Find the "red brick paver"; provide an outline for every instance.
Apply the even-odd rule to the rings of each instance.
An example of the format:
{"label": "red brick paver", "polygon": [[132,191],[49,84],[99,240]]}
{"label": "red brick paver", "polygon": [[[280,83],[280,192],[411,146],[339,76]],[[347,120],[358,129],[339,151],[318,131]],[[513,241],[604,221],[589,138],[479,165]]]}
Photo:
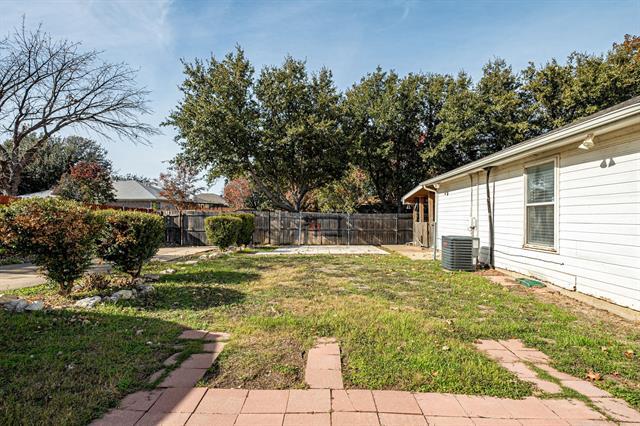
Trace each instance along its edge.
{"label": "red brick paver", "polygon": [[425,416],[436,416],[457,417],[466,416],[466,414],[462,407],[454,395],[450,394],[430,393],[420,393],[415,394],[415,398]]}
{"label": "red brick paver", "polygon": [[378,412],[393,413],[416,414],[422,414],[419,406],[413,394],[408,392],[394,391],[373,391],[373,394],[376,406]]}
{"label": "red brick paver", "polygon": [[427,416],[427,421],[429,426],[474,426],[473,422],[470,418],[466,417],[437,417]]}
{"label": "red brick paver", "polygon": [[188,421],[185,425],[190,426],[234,426],[235,421],[238,415],[234,414],[217,414],[199,413],[195,413],[190,416]]}
{"label": "red brick paver", "polygon": [[309,390],[290,390],[288,402],[286,409],[286,413],[327,413],[331,411],[331,397],[329,389],[311,389]]}
{"label": "red brick paver", "polygon": [[340,350],[339,345],[332,339],[322,338],[317,340],[316,346],[311,348],[307,356],[307,363],[305,371],[305,382],[313,389],[343,389],[343,385],[341,369]]}
{"label": "red brick paver", "polygon": [[640,424],[640,413],[636,411],[632,408],[623,400],[615,398],[592,398],[593,403],[615,419],[622,422],[636,422]]}
{"label": "red brick paver", "polygon": [[368,390],[332,390],[332,411],[342,411],[351,412],[355,411],[366,412],[373,412],[377,411],[373,397],[372,392]]}
{"label": "red brick paver", "polygon": [[205,394],[208,388],[201,387],[199,388],[172,388],[166,389],[158,399],[151,407],[149,411],[152,412],[160,412],[167,413],[171,412],[192,413],[198,405]]}
{"label": "red brick paver", "polygon": [[331,418],[329,413],[295,414],[289,413],[284,415],[284,426],[299,426],[303,425],[314,426],[331,426]]}
{"label": "red brick paver", "polygon": [[591,409],[587,405],[580,401],[574,400],[559,399],[559,400],[550,399],[548,400],[542,400],[543,404],[549,408],[562,419],[567,420],[590,420],[588,419],[601,420],[605,418],[602,415]]}
{"label": "red brick paver", "polygon": [[601,398],[612,397],[609,393],[597,387],[591,383],[587,381],[583,380],[564,380],[560,382],[564,386],[574,390],[577,392],[590,398]]}
{"label": "red brick paver", "polygon": [[332,426],[379,426],[380,424],[377,413],[363,412],[335,412],[331,414]]}
{"label": "red brick paver", "polygon": [[191,414],[189,413],[177,413],[173,412],[169,413],[157,412],[155,413],[151,412],[147,412],[140,420],[135,426],[153,426],[157,425],[170,426],[180,426],[184,425],[189,418]]}
{"label": "red brick paver", "polygon": [[129,395],[122,400],[119,405],[119,408],[124,410],[147,411],[157,400],[163,392],[163,390],[153,390],[151,391],[140,391]]}
{"label": "red brick paver", "polygon": [[209,389],[203,397],[195,411],[196,413],[219,414],[239,414],[243,406],[248,393],[248,390],[236,389]]}
{"label": "red brick paver", "polygon": [[406,414],[388,413],[380,413],[379,416],[380,424],[383,426],[427,426],[427,423],[425,417],[421,415]]}
{"label": "red brick paver", "polygon": [[[605,416],[579,400],[527,398],[520,400],[478,396],[431,393],[416,393],[388,390],[343,390],[339,346],[335,340],[326,338],[317,340],[317,345],[309,352],[305,377],[312,388],[307,390],[255,390],[192,388],[213,363],[224,345],[216,341],[209,342],[208,352],[192,355],[162,383],[163,389],[136,392],[123,399],[118,407],[92,424],[105,426],[126,425],[153,425],[280,426],[356,426],[361,425],[398,426],[582,426],[611,424]],[[640,414],[622,400],[614,398],[591,383],[557,371],[548,365],[545,355],[534,349],[526,348],[519,340],[512,339],[501,341],[481,341],[475,344],[521,379],[536,384],[540,389],[553,393],[561,390],[557,384],[541,379],[529,365],[530,361],[562,382],[592,399],[593,403],[611,418],[625,426],[640,425]],[[201,332],[193,331],[188,335],[205,341]]]}
{"label": "red brick paver", "polygon": [[289,394],[289,391],[285,390],[250,390],[241,412],[244,413],[285,413]]}
{"label": "red brick paver", "polygon": [[237,417],[236,421],[235,426],[280,426],[283,424],[284,414],[278,414],[274,413],[272,414],[241,414]]}
{"label": "red brick paver", "polygon": [[492,397],[458,395],[456,397],[458,401],[467,415],[467,416],[471,417],[502,418],[511,418],[512,416],[507,412],[500,399]]}
{"label": "red brick paver", "polygon": [[180,339],[191,340],[201,340],[205,338],[209,332],[205,330],[184,330],[178,338]]}
{"label": "red brick paver", "polygon": [[92,426],[112,426],[116,425],[127,426],[132,426],[136,424],[140,418],[144,415],[144,411],[139,411],[118,409],[114,409],[109,412],[101,418],[91,423]]}
{"label": "red brick paver", "polygon": [[179,387],[188,388],[195,386],[198,381],[203,377],[207,370],[207,368],[188,368],[180,367],[170,373],[162,382],[159,386],[167,388]]}
{"label": "red brick paver", "polygon": [[181,364],[181,368],[202,368],[209,369],[219,354],[220,353],[200,353],[192,355]]}

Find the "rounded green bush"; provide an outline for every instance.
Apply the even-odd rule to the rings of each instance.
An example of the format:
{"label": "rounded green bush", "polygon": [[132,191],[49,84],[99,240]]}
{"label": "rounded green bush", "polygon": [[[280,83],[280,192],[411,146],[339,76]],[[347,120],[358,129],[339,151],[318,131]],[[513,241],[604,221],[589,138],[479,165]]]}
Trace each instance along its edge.
{"label": "rounded green bush", "polygon": [[165,236],[165,226],[163,218],[156,214],[131,211],[103,210],[96,213],[102,218],[104,225],[103,230],[98,239],[98,254],[105,260],[113,263],[116,269],[129,274],[134,278],[139,276],[144,263],[152,258],[164,242]]}
{"label": "rounded green bush", "polygon": [[34,263],[43,269],[48,277],[59,285],[61,294],[69,294],[75,280],[81,277],[90,265],[96,249],[96,236],[101,230],[101,221],[93,212],[76,202],[53,198],[31,198],[19,200],[0,210],[0,248],[25,257],[30,257]]}
{"label": "rounded green bush", "polygon": [[242,245],[249,246],[253,241],[253,235],[255,228],[255,215],[250,213],[236,213],[232,215],[242,219],[241,229],[240,229],[237,242]]}
{"label": "rounded green bush", "polygon": [[205,218],[205,230],[209,244],[217,246],[223,250],[237,243],[242,226],[242,219],[236,216],[230,215],[218,215]]}

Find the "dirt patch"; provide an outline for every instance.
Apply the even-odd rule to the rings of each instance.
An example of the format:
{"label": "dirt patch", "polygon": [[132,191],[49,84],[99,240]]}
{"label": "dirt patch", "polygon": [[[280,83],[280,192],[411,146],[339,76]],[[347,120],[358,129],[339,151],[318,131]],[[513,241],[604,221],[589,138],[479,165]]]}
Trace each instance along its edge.
{"label": "dirt patch", "polygon": [[282,334],[268,333],[256,333],[227,346],[214,366],[207,374],[203,380],[207,386],[217,388],[274,389],[304,388],[305,346],[300,339]]}

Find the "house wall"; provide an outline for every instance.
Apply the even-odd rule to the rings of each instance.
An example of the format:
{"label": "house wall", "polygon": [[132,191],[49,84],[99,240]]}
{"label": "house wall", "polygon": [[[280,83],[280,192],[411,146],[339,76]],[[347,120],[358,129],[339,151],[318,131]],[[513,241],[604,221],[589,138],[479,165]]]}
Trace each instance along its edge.
{"label": "house wall", "polygon": [[[490,190],[494,195],[495,253],[495,266],[529,275],[568,289],[572,289],[611,301],[618,304],[640,310],[640,127],[635,127],[597,138],[595,147],[588,151],[579,150],[576,145],[495,168],[491,171]],[[440,184],[437,198],[438,248],[443,235],[471,235],[479,237],[483,247],[489,244],[489,230],[485,187],[486,175],[482,172]],[[524,168],[526,163],[558,158],[556,218],[556,252],[524,248]],[[476,217],[476,228],[470,229],[470,217]]]}

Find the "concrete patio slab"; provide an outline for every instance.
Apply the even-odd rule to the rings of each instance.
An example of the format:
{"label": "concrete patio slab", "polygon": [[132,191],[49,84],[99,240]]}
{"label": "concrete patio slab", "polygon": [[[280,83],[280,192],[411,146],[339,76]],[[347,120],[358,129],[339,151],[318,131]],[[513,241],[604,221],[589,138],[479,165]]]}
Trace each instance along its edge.
{"label": "concrete patio slab", "polygon": [[350,246],[334,245],[329,246],[327,245],[304,245],[300,246],[290,246],[280,247],[271,251],[258,252],[253,255],[267,256],[288,255],[388,255],[389,253],[373,245],[354,245]]}
{"label": "concrete patio slab", "polygon": [[[385,250],[399,254],[412,260],[433,260],[433,249],[417,246],[405,244],[406,245],[384,245],[380,246]],[[438,252],[437,259],[440,259],[440,256]]]}

